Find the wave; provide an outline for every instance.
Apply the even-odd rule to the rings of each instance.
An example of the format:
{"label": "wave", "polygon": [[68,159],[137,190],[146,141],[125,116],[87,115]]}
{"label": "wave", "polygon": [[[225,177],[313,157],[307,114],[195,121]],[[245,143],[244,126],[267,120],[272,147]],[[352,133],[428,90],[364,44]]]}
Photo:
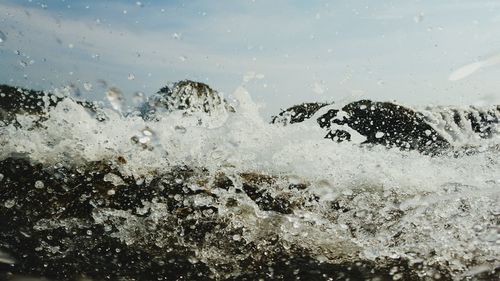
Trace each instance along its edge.
{"label": "wave", "polygon": [[136,108],[128,109],[119,90],[110,88],[106,94],[111,107],[69,97],[67,89],[46,93],[6,86],[0,86],[1,117],[0,139],[0,276],[31,275],[64,280],[81,278],[106,279],[192,279],[207,280],[301,279],[460,280],[468,278],[491,280],[499,277],[499,190],[498,107],[472,108],[429,107],[416,109],[393,103],[362,100],[345,104],[307,103],[285,110],[266,122],[244,88],[237,88],[230,103],[204,83],[181,81],[160,90]]}

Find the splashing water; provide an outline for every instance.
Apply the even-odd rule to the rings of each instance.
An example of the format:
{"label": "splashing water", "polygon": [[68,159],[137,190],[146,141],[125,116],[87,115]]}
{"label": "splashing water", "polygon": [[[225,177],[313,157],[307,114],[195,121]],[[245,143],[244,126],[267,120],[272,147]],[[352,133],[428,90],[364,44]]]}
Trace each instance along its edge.
{"label": "splashing water", "polygon": [[[96,120],[71,99],[65,99],[50,111],[43,127],[17,128],[10,126],[2,128],[0,136],[0,160],[13,155],[29,155],[30,161],[47,166],[63,163],[70,167],[80,167],[96,162],[104,162],[121,157],[119,172],[106,173],[103,180],[113,185],[106,195],[116,196],[129,177],[141,184],[150,183],[154,177],[170,173],[174,167],[201,167],[200,175],[193,179],[178,177],[169,181],[184,186],[184,194],[177,194],[170,200],[205,211],[188,215],[197,223],[208,219],[224,226],[205,235],[202,244],[187,241],[184,236],[176,236],[176,219],[165,204],[157,201],[144,202],[143,208],[136,211],[96,207],[91,224],[112,226],[111,236],[132,247],[145,247],[151,243],[160,248],[169,248],[173,239],[194,253],[191,259],[207,265],[218,278],[233,276],[242,270],[240,263],[261,253],[234,250],[240,243],[256,245],[256,249],[274,249],[274,244],[290,251],[297,246],[321,262],[336,262],[357,260],[404,259],[413,264],[422,264],[424,269],[419,273],[433,278],[439,275],[435,268],[445,268],[456,279],[494,269],[500,261],[499,201],[500,197],[500,150],[489,147],[481,153],[459,157],[445,156],[433,157],[381,147],[365,147],[348,143],[335,144],[323,138],[325,132],[313,124],[315,118],[289,127],[270,124],[263,120],[245,88],[239,87],[233,95],[238,105],[231,115],[210,115],[200,112],[160,112],[161,118],[151,121],[133,115],[123,115],[104,109],[109,118],[102,122]],[[259,180],[257,191],[262,189],[268,201],[282,199],[289,203],[270,208],[253,199],[247,183],[252,181],[252,174],[269,175],[265,181]],[[113,109],[122,113],[125,107],[123,96],[117,88],[110,88],[106,95]],[[49,220],[38,225],[38,229],[81,228],[70,221]],[[227,175],[233,184],[228,189],[214,189],[209,186],[221,174]],[[403,278],[406,273],[394,270],[393,277]],[[164,220],[170,221],[172,225],[165,225]],[[197,194],[187,198],[188,193]]]}

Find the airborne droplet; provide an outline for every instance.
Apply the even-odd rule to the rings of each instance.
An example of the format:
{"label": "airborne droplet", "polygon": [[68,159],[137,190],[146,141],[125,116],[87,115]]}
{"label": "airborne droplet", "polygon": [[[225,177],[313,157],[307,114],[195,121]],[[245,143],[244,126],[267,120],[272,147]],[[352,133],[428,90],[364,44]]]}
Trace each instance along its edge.
{"label": "airborne droplet", "polygon": [[0,32],[0,44],[3,44],[7,39],[6,35],[1,31]]}
{"label": "airborne droplet", "polygon": [[35,184],[35,188],[40,189],[44,188],[44,183],[41,181],[36,181]]}
{"label": "airborne droplet", "polygon": [[89,82],[85,82],[84,84],[83,82],[83,86],[86,91],[92,91],[93,87],[94,86],[90,83]]}
{"label": "airborne droplet", "polygon": [[122,93],[118,88],[114,87],[112,87],[106,92],[106,96],[111,105],[114,110],[121,112],[124,106],[124,98]]}

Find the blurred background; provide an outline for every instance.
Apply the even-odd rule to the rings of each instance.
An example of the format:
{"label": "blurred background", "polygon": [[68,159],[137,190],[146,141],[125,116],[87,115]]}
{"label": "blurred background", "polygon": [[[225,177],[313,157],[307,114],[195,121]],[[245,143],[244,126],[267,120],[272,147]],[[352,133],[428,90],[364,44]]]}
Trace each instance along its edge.
{"label": "blurred background", "polygon": [[0,83],[39,89],[50,89],[69,86],[75,95],[86,99],[103,100],[106,88],[118,87],[130,101],[138,93],[151,94],[169,82],[188,79],[204,82],[228,96],[243,83],[255,101],[262,105],[261,114],[267,117],[291,105],[307,101],[350,101],[362,98],[398,102],[408,105],[500,104],[500,1],[468,0],[418,1],[322,1],[246,0],[236,1],[182,0],[107,1],[58,0],[2,0],[0,4]]}

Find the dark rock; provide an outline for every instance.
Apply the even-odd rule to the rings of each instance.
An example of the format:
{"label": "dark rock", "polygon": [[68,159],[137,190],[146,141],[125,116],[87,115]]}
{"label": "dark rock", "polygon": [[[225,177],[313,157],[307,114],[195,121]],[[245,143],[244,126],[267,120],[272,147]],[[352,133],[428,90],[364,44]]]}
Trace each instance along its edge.
{"label": "dark rock", "polygon": [[[341,109],[345,114],[343,117],[333,117],[339,113],[332,114],[329,112],[322,116],[318,117],[318,123],[329,129],[332,124],[345,125],[367,138],[364,143],[373,144],[380,144],[389,147],[395,147],[429,153],[434,153],[439,150],[449,148],[449,143],[432,128],[416,111],[396,104],[385,102],[374,102],[367,100],[362,100],[348,104]],[[337,131],[331,131],[332,134],[340,138],[347,134],[341,133],[340,137]],[[322,122],[322,120],[330,120],[331,124],[326,123]]]}
{"label": "dark rock", "polygon": [[[319,126],[328,130],[325,137],[338,142],[353,140],[350,129],[365,137],[364,144],[370,144],[383,145],[387,147],[397,147],[404,150],[415,150],[428,154],[435,154],[449,150],[453,146],[450,141],[469,126],[476,133],[482,138],[489,138],[494,134],[493,129],[500,123],[500,107],[485,109],[480,109],[472,107],[466,110],[439,108],[428,108],[430,115],[396,104],[388,102],[376,102],[368,100],[361,100],[348,104],[340,109],[331,109],[316,118]],[[278,116],[274,116],[271,123],[290,124],[301,122],[313,116],[319,109],[329,105],[324,103],[305,103],[290,108],[281,112]],[[435,127],[444,127],[439,131],[434,128],[434,122],[439,122]],[[451,121],[455,123],[452,127]]]}

